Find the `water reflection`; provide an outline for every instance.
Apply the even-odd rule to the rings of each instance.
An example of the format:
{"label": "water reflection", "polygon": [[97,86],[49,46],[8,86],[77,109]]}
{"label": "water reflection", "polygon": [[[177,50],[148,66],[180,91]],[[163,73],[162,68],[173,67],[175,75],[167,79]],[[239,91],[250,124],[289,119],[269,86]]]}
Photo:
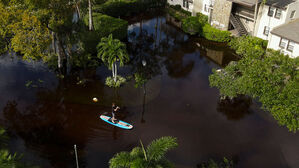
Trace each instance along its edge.
{"label": "water reflection", "polygon": [[217,111],[224,114],[228,120],[234,120],[236,121],[242,119],[248,115],[252,114],[251,110],[250,112],[250,107],[252,103],[252,102],[251,98],[244,96],[239,96],[239,97],[232,99],[227,99],[221,100],[220,98],[218,103],[217,110]]}
{"label": "water reflection", "polygon": [[[212,155],[222,156],[240,156],[241,167],[278,167],[284,167],[290,163],[294,168],[297,152],[293,150],[298,143],[298,136],[289,133],[272,122],[269,116],[261,116],[259,111],[252,108],[251,101],[245,97],[230,101],[219,101],[219,90],[210,88],[208,78],[212,68],[218,68],[226,65],[229,61],[237,59],[227,47],[208,42],[202,39],[190,37],[166,22],[166,18],[159,14],[156,18],[153,13],[151,16],[145,15],[130,23],[127,42],[131,60],[130,64],[125,66],[121,71],[121,75],[128,76],[128,83],[119,89],[112,89],[105,86],[104,81],[110,73],[104,65],[93,69],[87,68],[71,71],[63,78],[57,78],[45,66],[35,67],[31,64],[19,63],[11,65],[1,56],[0,61],[0,91],[5,94],[0,95],[1,122],[16,139],[24,141],[25,155],[30,152],[49,163],[39,163],[43,167],[74,167],[73,145],[78,144],[80,166],[89,168],[108,167],[108,161],[117,152],[130,150],[135,146],[139,144],[138,140],[142,139],[146,143],[161,136],[169,135],[178,137],[179,147],[167,156],[179,167],[193,167]],[[112,100],[116,102],[122,110],[117,117],[133,124],[135,129],[129,131],[124,131],[99,120],[99,114],[110,112]],[[24,84],[26,80],[35,80],[44,78],[45,84],[43,88],[26,88]],[[146,81],[143,88],[135,88],[132,76],[138,72]],[[97,97],[100,101],[96,103],[91,102],[93,97]],[[288,156],[288,161],[281,160],[281,155]],[[17,151],[23,152],[17,145],[13,144]],[[146,60],[146,67],[142,64]]]}

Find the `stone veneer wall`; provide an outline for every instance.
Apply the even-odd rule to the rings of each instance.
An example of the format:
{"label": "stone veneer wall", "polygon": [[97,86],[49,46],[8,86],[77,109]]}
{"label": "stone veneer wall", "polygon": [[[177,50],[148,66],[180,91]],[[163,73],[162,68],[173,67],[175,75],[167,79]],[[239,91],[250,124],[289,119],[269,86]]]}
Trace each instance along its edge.
{"label": "stone veneer wall", "polygon": [[202,2],[204,1],[200,0],[193,0],[193,8],[192,15],[194,16],[197,14],[195,13],[202,12],[203,7],[203,3]]}
{"label": "stone veneer wall", "polygon": [[232,4],[232,2],[225,0],[215,0],[215,2],[212,14],[211,24],[212,26],[217,28],[221,30],[228,30],[230,14],[231,14]]}

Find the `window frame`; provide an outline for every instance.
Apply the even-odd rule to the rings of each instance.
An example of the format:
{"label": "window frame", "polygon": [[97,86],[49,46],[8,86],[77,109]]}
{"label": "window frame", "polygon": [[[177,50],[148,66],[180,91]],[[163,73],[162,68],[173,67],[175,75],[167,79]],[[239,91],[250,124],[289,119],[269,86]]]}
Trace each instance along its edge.
{"label": "window frame", "polygon": [[[282,14],[282,10],[278,8],[277,8],[275,12],[275,13],[274,17],[278,19],[280,19]],[[280,12],[279,16],[277,16],[278,11],[280,11]]]}
{"label": "window frame", "polygon": [[296,12],[296,10],[293,10],[294,11],[291,11],[290,17],[292,20],[295,16]]}
{"label": "window frame", "polygon": [[[268,12],[268,16],[271,17],[273,17],[275,12],[275,8],[271,6],[269,6]],[[270,14],[271,10],[272,9],[273,9],[272,14]]]}
{"label": "window frame", "polygon": [[208,5],[206,3],[204,6],[204,11],[207,12],[208,12]]}
{"label": "window frame", "polygon": [[[288,44],[286,48],[288,51],[293,52],[294,51],[295,43],[294,41],[290,41],[289,39]],[[292,46],[292,49],[289,49],[289,46]],[[290,45],[290,43],[293,43],[293,45]]]}
{"label": "window frame", "polygon": [[[287,45],[289,40],[282,37],[281,38],[279,43],[279,47],[285,49]],[[286,45],[283,46],[280,44],[284,43]],[[286,42],[283,42],[284,39]]]}
{"label": "window frame", "polygon": [[[263,34],[267,36],[268,36],[270,31],[270,27],[266,26],[264,26],[264,29]],[[265,29],[269,28],[268,29],[268,30]],[[267,32],[267,33],[266,34],[266,32]]]}

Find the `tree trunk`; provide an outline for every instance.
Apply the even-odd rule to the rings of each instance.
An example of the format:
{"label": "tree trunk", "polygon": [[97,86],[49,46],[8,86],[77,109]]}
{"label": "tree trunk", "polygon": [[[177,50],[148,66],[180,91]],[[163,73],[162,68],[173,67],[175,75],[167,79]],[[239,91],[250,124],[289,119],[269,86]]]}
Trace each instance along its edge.
{"label": "tree trunk", "polygon": [[78,5],[78,2],[76,0],[76,8],[78,16],[79,21],[81,17],[80,10],[80,9]]}
{"label": "tree trunk", "polygon": [[57,51],[58,61],[57,59],[58,63],[57,61],[58,65],[58,69],[61,69],[62,67],[62,59],[61,52],[60,43],[59,45],[60,41],[57,39],[59,39],[57,34],[56,33],[56,38],[57,40],[55,48],[56,48],[57,45]]}
{"label": "tree trunk", "polygon": [[117,75],[117,64],[115,62],[115,75],[114,80],[116,83]]}
{"label": "tree trunk", "polygon": [[92,11],[92,7],[91,0],[88,0],[88,4],[89,14],[89,29],[90,31],[94,30],[93,23]]}
{"label": "tree trunk", "polygon": [[112,65],[112,77],[114,78],[115,75],[114,70],[114,62]]}
{"label": "tree trunk", "polygon": [[55,39],[55,34],[52,30],[51,35],[52,33],[52,50],[54,54],[56,54],[56,50]]}
{"label": "tree trunk", "polygon": [[66,57],[65,50],[64,50],[61,39],[60,40],[59,35],[56,34],[57,44],[58,61],[58,67],[63,74],[66,74],[66,60],[67,62]]}

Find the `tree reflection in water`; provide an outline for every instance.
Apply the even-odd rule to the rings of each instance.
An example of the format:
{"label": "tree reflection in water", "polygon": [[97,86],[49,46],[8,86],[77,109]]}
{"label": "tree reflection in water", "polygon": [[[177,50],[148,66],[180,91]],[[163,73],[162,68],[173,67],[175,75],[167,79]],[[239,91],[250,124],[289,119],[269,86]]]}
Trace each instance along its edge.
{"label": "tree reflection in water", "polygon": [[252,103],[252,102],[251,98],[244,96],[239,96],[239,97],[232,99],[226,98],[228,99],[221,100],[221,98],[218,102],[217,111],[224,114],[226,116],[227,120],[232,120],[236,121],[242,119],[246,116],[251,114],[252,113],[249,109]]}
{"label": "tree reflection in water", "polygon": [[[106,140],[111,139],[117,139],[123,134],[120,130],[108,125],[104,122],[100,122],[98,115],[106,111],[111,112],[111,104],[110,100],[102,100],[103,102],[99,105],[93,104],[90,98],[90,93],[96,91],[103,95],[105,94],[103,90],[103,85],[97,83],[91,84],[92,91],[81,86],[83,85],[68,85],[67,88],[63,82],[60,82],[55,90],[39,89],[36,94],[36,102],[22,109],[18,105],[17,101],[8,101],[3,110],[3,119],[1,123],[8,131],[24,140],[24,144],[27,148],[37,152],[39,156],[48,160],[53,167],[69,167],[67,164],[72,163],[74,158],[73,151],[73,144],[77,144],[79,148],[79,159],[85,156],[83,150],[90,138],[95,137]],[[123,120],[127,114],[126,108],[122,108],[122,115],[117,116]],[[83,158],[80,162],[84,165]]]}

